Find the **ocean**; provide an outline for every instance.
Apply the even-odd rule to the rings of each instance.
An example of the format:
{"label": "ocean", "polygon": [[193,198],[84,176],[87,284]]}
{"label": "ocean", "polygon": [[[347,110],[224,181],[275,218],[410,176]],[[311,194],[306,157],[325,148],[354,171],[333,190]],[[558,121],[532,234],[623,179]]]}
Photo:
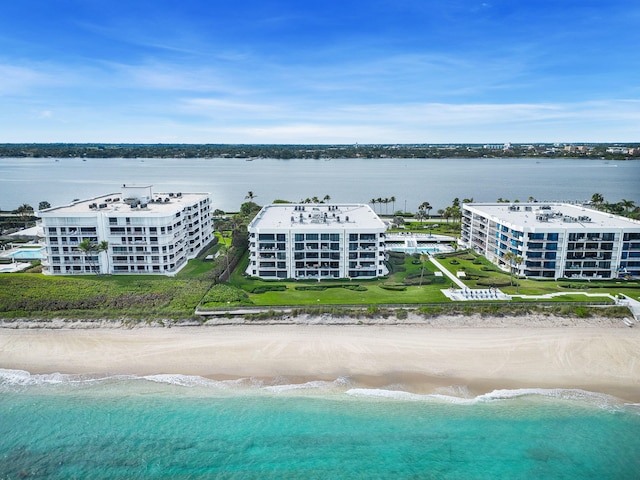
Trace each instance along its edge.
{"label": "ocean", "polygon": [[25,203],[37,209],[40,201],[47,201],[53,206],[66,205],[76,198],[83,199],[119,192],[122,184],[152,185],[155,192],[202,192],[211,194],[213,208],[229,212],[238,211],[249,191],[254,192],[256,204],[265,205],[279,198],[295,202],[316,196],[321,200],[328,194],[332,202],[353,203],[369,203],[371,199],[390,199],[388,203],[376,203],[371,206],[379,213],[390,214],[398,210],[416,212],[418,205],[426,201],[433,207],[432,214],[451,205],[453,198],[472,198],[477,202],[494,202],[499,198],[524,201],[531,197],[541,201],[588,201],[596,191],[611,203],[626,199],[640,204],[640,160],[620,161],[545,158],[405,159],[337,159],[328,161],[303,159],[280,160],[274,159],[156,159],[0,158],[0,208],[12,210]]}
{"label": "ocean", "polygon": [[502,390],[471,398],[463,391],[456,394],[418,395],[398,390],[363,389],[353,385],[348,378],[290,385],[285,378],[270,386],[254,379],[215,381],[199,377],[175,375],[92,377],[77,375],[32,375],[24,371],[0,370],[0,479],[174,478],[197,479],[212,478],[235,479],[271,478],[306,479],[637,479],[640,475],[640,405],[628,405],[610,396],[577,390]]}

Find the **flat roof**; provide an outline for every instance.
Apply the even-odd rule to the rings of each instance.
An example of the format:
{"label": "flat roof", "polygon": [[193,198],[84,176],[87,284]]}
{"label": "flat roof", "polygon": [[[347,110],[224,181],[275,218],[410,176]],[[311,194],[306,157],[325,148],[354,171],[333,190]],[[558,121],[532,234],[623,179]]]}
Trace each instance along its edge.
{"label": "flat roof", "polygon": [[[106,212],[110,213],[129,214],[147,214],[151,213],[162,214],[175,212],[195,203],[200,201],[209,196],[207,193],[154,193],[151,197],[152,201],[145,201],[141,199],[139,205],[135,208],[131,208],[131,203],[136,203],[131,199],[125,199],[122,193],[113,193],[75,202],[69,205],[49,208],[40,212],[40,216],[63,215],[68,215],[82,213]],[[143,204],[145,208],[140,208]]]}
{"label": "flat roof", "polygon": [[497,222],[526,227],[530,229],[579,229],[608,228],[635,228],[640,229],[640,222],[627,218],[600,211],[580,205],[567,204],[563,203],[541,202],[526,203],[480,203],[464,204],[470,210],[479,212]]}
{"label": "flat roof", "polygon": [[302,230],[335,229],[344,229],[348,228],[386,230],[386,226],[374,211],[367,204],[271,204],[263,207],[248,228],[267,229],[298,229]]}

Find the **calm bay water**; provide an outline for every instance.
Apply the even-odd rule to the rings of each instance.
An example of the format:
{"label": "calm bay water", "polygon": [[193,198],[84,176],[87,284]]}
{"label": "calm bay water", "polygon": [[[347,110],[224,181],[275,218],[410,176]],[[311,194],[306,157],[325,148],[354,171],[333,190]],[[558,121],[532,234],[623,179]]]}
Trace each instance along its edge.
{"label": "calm bay water", "polygon": [[531,197],[541,200],[587,201],[596,192],[601,193],[607,201],[615,202],[624,198],[640,203],[640,160],[618,161],[563,159],[384,159],[289,160],[259,159],[252,161],[232,159],[58,159],[2,158],[0,162],[0,208],[13,209],[26,202],[37,208],[39,201],[47,201],[54,206],[70,203],[74,198],[85,198],[119,191],[121,184],[152,184],[157,192],[186,191],[211,192],[214,208],[236,212],[250,190],[255,194],[257,203],[266,204],[276,199],[295,201],[328,195],[336,202],[366,203],[373,198],[396,198],[395,204],[375,205],[376,210],[383,213],[403,209],[415,212],[420,203],[427,201],[434,207],[432,213],[451,204],[453,198],[472,198],[476,201],[494,201],[500,198],[524,201]]}
{"label": "calm bay water", "polygon": [[392,391],[351,389],[346,379],[270,389],[249,381],[216,382],[196,377],[165,376],[92,379],[77,376],[47,375],[31,376],[25,372],[0,370],[0,478],[296,478],[387,478],[524,479],[540,478],[595,479],[635,479],[640,469],[640,411],[637,406],[626,406],[610,397],[578,391],[499,392],[474,399],[403,394]]}

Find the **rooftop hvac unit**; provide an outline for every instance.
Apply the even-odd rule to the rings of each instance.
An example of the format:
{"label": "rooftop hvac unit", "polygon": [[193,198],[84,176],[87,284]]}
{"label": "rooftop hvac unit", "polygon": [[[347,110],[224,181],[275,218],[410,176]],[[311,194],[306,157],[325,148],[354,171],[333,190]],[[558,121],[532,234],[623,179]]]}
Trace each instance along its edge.
{"label": "rooftop hvac unit", "polygon": [[107,206],[107,204],[106,203],[103,203],[99,204],[99,207],[100,209],[108,207]]}

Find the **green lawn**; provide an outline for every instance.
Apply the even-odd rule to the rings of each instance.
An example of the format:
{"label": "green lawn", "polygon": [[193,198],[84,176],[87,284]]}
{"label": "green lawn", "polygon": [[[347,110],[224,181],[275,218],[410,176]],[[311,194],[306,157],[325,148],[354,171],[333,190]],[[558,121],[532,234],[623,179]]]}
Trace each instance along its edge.
{"label": "green lawn", "polygon": [[[243,257],[228,283],[214,286],[215,269],[220,260],[202,260],[206,255],[214,253],[223,246],[218,243],[197,259],[192,259],[176,277],[132,275],[100,276],[47,276],[35,273],[11,274],[0,275],[0,317],[9,318],[128,318],[132,319],[191,318],[198,305],[208,308],[227,308],[233,306],[253,306],[380,305],[452,304],[440,291],[450,285],[448,278],[435,276],[436,267],[418,256],[392,254],[389,262],[392,272],[385,278],[370,280],[292,281],[272,282],[243,276],[248,260],[248,253]],[[640,282],[612,281],[587,282],[519,280],[519,294],[532,295],[559,292],[567,292],[572,294],[543,302],[590,302],[597,301],[579,293],[583,290],[592,293],[624,294],[640,300]],[[516,294],[516,286],[509,286],[510,276],[483,258],[468,251],[438,259],[440,263],[455,275],[461,269],[467,274],[465,282],[469,288],[486,288],[493,283],[506,293]]]}
{"label": "green lawn", "polygon": [[39,274],[6,274],[0,276],[0,316],[7,318],[33,317],[38,318],[52,318],[58,316],[73,318],[189,318],[202,297],[212,285],[209,281],[138,275],[120,276],[76,276],[72,277],[50,276]]}

